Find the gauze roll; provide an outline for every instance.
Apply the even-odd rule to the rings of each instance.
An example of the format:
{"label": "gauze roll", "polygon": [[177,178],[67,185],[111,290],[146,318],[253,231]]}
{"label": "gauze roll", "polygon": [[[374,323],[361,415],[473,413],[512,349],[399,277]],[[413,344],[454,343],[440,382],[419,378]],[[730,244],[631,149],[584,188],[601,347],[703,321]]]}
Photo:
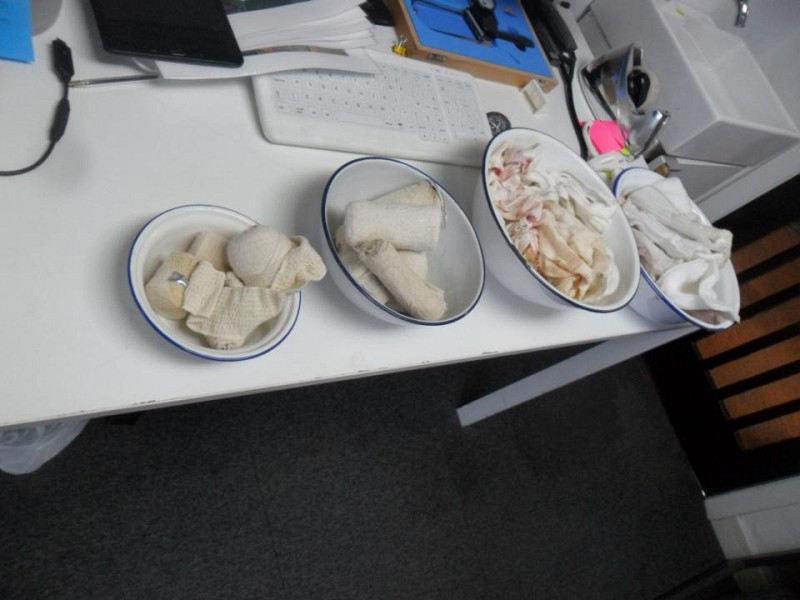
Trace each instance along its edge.
{"label": "gauze roll", "polygon": [[227,251],[228,260],[234,272],[246,285],[260,287],[269,287],[273,279],[278,272],[284,259],[294,246],[293,242],[281,232],[271,227],[260,225],[251,228],[229,241]]}
{"label": "gauze roll", "polygon": [[348,204],[345,210],[343,235],[347,244],[352,247],[370,240],[381,239],[389,242],[398,250],[426,251],[432,249],[436,246],[443,223],[444,212],[438,190],[428,182],[422,182],[396,191],[374,200],[355,201]]}
{"label": "gauze roll", "polygon": [[359,259],[381,282],[391,294],[398,305],[412,316],[426,320],[438,320],[442,318],[447,308],[443,291],[420,277],[409,268],[392,245],[384,240],[374,240],[360,245],[357,250]]}
{"label": "gauze roll", "polygon": [[228,238],[211,231],[203,231],[196,235],[187,253],[194,255],[199,262],[204,260],[210,262],[218,271],[226,271],[230,268],[227,258],[227,250]]}
{"label": "gauze roll", "polygon": [[186,312],[183,308],[184,295],[189,280],[197,264],[197,260],[193,255],[183,252],[172,252],[161,264],[155,273],[145,285],[145,293],[152,308],[161,316],[171,319],[181,319],[186,316]]}

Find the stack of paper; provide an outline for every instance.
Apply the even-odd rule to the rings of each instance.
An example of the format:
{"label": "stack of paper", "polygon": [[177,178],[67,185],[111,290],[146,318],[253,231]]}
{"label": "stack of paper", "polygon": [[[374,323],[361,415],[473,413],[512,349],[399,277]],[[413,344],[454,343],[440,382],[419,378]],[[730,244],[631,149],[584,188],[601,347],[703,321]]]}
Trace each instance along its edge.
{"label": "stack of paper", "polygon": [[375,44],[372,25],[359,5],[364,0],[222,0],[233,30],[245,59],[243,67],[235,68],[197,65],[171,61],[155,61],[156,68],[164,79],[199,79],[244,77],[300,69],[322,69],[369,73],[375,73],[377,68],[367,55],[364,49]]}
{"label": "stack of paper", "polygon": [[371,46],[375,43],[371,24],[358,5],[364,0],[225,0],[225,5],[232,28],[243,53],[285,46],[307,46],[346,50]]}

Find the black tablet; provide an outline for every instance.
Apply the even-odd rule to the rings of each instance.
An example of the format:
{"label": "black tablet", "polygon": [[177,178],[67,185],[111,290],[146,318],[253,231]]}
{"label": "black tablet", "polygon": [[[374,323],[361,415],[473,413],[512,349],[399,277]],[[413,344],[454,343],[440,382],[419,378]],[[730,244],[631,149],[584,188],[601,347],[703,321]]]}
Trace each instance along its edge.
{"label": "black tablet", "polygon": [[90,0],[103,46],[108,51],[114,53],[231,66],[241,66],[243,58],[224,9],[221,0]]}

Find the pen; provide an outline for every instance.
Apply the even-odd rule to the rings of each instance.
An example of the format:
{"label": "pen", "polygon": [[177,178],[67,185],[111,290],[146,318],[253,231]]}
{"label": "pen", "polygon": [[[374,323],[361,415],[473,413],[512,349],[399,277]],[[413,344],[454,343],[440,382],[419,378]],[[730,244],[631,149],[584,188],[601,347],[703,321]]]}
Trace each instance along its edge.
{"label": "pen", "polygon": [[103,78],[85,79],[74,80],[69,83],[69,87],[77,87],[79,88],[105,84],[118,83],[123,83],[148,80],[152,80],[160,78],[159,74],[152,73],[148,74],[144,74],[124,76],[108,77]]}

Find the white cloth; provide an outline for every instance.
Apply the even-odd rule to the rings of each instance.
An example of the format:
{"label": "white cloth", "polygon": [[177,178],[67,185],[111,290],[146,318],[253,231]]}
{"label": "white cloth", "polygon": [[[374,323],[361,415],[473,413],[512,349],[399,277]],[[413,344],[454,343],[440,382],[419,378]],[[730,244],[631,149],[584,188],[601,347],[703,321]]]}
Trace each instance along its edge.
{"label": "white cloth", "polygon": [[679,179],[667,178],[629,192],[623,199],[623,209],[633,229],[643,266],[665,295],[684,311],[715,311],[726,319],[738,321],[739,302],[725,300],[720,297],[717,287],[720,277],[720,270],[730,257],[732,238],[731,232],[704,223]]}

